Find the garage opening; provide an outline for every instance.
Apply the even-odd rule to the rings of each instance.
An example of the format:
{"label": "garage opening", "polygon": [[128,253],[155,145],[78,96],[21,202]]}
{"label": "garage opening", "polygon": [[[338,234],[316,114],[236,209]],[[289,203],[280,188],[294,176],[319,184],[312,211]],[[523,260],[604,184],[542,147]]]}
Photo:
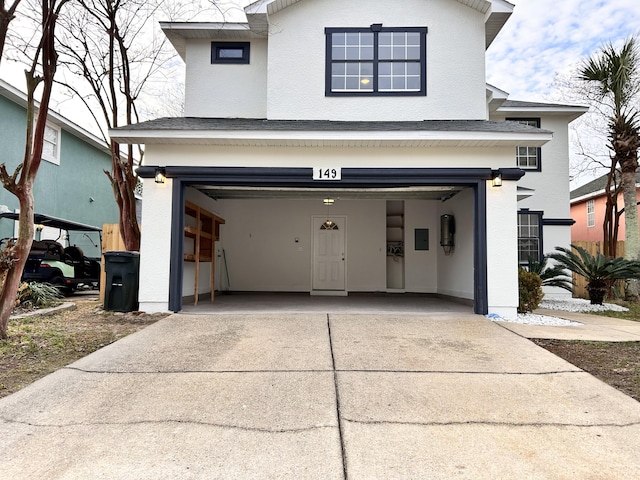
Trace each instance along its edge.
{"label": "garage opening", "polygon": [[[343,187],[226,185],[222,182],[210,183],[185,178],[173,183],[177,195],[174,199],[173,230],[170,306],[173,311],[190,310],[196,302],[200,308],[210,307],[225,296],[234,295],[237,303],[242,295],[249,304],[264,294],[296,296],[343,296],[351,298],[388,298],[392,295],[422,295],[425,299],[450,298],[480,314],[486,303],[486,286],[482,280],[482,263],[484,213],[483,180],[438,184],[431,175],[432,185],[406,185],[398,187]],[[199,271],[193,271],[185,254],[189,240],[184,231],[184,204],[197,205],[221,219],[210,259],[200,263]],[[444,214],[456,219],[455,246],[447,253],[441,246],[441,218]]]}

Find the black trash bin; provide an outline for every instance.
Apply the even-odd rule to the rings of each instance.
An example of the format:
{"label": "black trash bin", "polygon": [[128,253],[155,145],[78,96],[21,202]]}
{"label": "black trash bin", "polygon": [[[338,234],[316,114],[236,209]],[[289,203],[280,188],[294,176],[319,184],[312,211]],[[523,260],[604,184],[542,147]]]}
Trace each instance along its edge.
{"label": "black trash bin", "polygon": [[136,311],[138,307],[139,269],[139,252],[117,251],[109,251],[104,253],[106,278],[104,301],[104,309],[108,311],[127,312]]}

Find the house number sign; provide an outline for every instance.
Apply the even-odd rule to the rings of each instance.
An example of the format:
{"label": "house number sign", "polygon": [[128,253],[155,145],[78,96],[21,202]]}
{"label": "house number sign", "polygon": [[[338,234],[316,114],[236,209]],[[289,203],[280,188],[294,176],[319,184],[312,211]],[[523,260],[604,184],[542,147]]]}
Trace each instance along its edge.
{"label": "house number sign", "polygon": [[314,167],[313,172],[313,180],[327,181],[332,181],[341,180],[341,168]]}

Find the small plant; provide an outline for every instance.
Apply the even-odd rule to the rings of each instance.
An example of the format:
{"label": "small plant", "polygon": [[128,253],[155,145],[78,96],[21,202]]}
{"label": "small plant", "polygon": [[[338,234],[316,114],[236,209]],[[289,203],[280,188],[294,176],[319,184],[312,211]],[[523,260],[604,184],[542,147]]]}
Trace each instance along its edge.
{"label": "small plant", "polygon": [[529,256],[527,270],[530,272],[538,274],[542,281],[542,286],[557,287],[564,289],[572,293],[573,282],[571,277],[562,265],[547,266],[549,256],[545,254],[539,262],[534,256]]}
{"label": "small plant", "polygon": [[32,283],[23,282],[18,289],[18,292],[16,298],[16,306],[40,308],[44,308],[57,305],[62,295],[58,289],[50,284],[44,283],[30,282]]}
{"label": "small plant", "polygon": [[590,303],[596,305],[602,305],[607,292],[615,280],[634,278],[640,278],[640,262],[628,260],[621,258],[610,258],[598,252],[596,256],[591,255],[587,250],[579,246],[571,245],[572,250],[556,246],[557,253],[550,254],[549,257],[555,260],[563,267],[587,279],[587,284],[586,288],[590,299]]}
{"label": "small plant", "polygon": [[542,291],[542,280],[537,273],[527,271],[523,268],[519,268],[518,276],[519,294],[519,300],[518,313],[524,313],[531,312],[538,307],[544,295]]}
{"label": "small plant", "polygon": [[1,290],[6,276],[8,271],[14,266],[17,261],[14,245],[13,239],[9,239],[4,245],[0,245],[0,290]]}

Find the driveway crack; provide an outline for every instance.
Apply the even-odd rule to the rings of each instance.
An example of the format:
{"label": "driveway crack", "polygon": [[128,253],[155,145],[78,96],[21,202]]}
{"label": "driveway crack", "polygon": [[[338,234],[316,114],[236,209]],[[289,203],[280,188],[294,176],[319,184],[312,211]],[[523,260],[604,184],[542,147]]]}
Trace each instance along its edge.
{"label": "driveway crack", "polygon": [[335,425],[317,425],[308,427],[290,428],[270,428],[250,427],[238,425],[185,419],[134,420],[133,421],[111,422],[107,421],[103,422],[84,422],[54,423],[40,423],[2,418],[1,421],[8,424],[22,425],[37,428],[62,428],[83,427],[106,426],[116,426],[120,427],[125,426],[150,425],[176,424],[189,425],[196,425],[223,429],[272,434],[280,434],[301,433],[324,429],[334,429]]}
{"label": "driveway crack", "polygon": [[348,474],[346,452],[342,424],[341,411],[340,407],[341,403],[337,377],[338,373],[336,367],[331,330],[331,324],[330,315],[327,313],[327,325],[329,344],[332,364],[334,385],[335,389],[336,405],[337,421],[340,440],[344,480],[348,480]]}
{"label": "driveway crack", "polygon": [[508,422],[475,420],[465,421],[435,422],[398,421],[360,420],[355,419],[343,418],[343,421],[355,424],[366,425],[390,425],[431,427],[448,426],[477,426],[516,427],[533,427],[537,428],[550,427],[559,428],[557,427],[568,428],[626,428],[640,426],[640,421],[623,423],[605,423],[583,424],[555,422]]}

